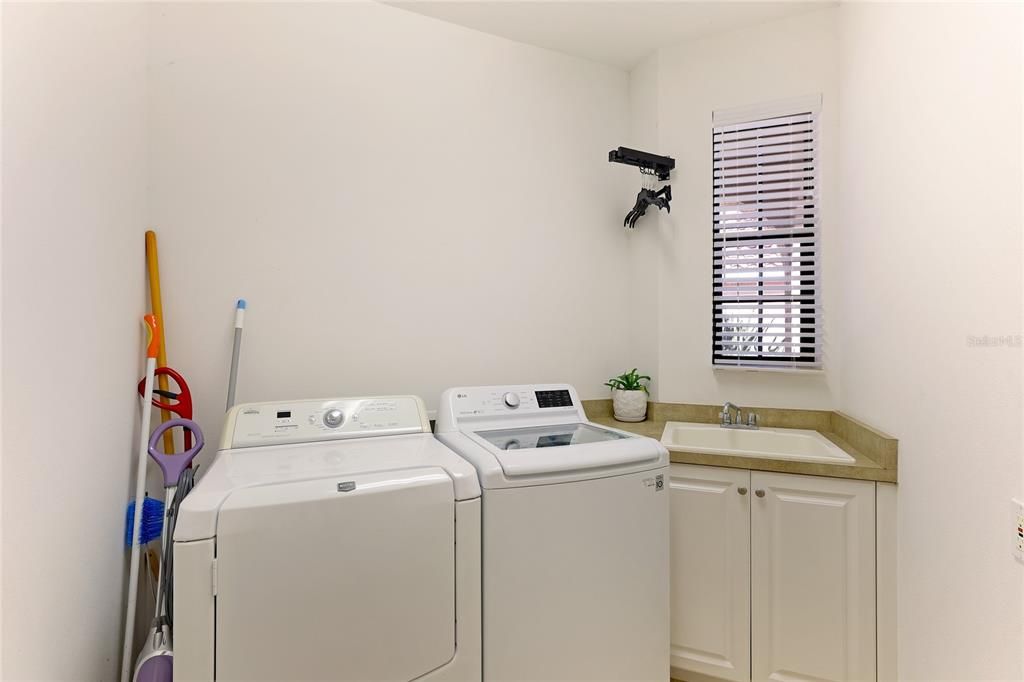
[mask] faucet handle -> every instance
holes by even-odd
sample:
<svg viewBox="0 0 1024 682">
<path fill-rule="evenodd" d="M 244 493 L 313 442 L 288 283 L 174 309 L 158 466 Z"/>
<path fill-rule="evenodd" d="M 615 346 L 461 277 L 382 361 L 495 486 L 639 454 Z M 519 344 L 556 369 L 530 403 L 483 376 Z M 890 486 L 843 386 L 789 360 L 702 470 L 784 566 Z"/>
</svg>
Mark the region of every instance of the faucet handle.
<svg viewBox="0 0 1024 682">
<path fill-rule="evenodd" d="M 726 409 L 721 412 L 719 416 L 720 416 L 720 425 L 731 425 L 731 416 L 730 412 Z"/>
<path fill-rule="evenodd" d="M 750 427 L 758 427 L 758 419 L 757 414 L 752 411 L 748 413 L 747 420 L 747 425 Z"/>
</svg>

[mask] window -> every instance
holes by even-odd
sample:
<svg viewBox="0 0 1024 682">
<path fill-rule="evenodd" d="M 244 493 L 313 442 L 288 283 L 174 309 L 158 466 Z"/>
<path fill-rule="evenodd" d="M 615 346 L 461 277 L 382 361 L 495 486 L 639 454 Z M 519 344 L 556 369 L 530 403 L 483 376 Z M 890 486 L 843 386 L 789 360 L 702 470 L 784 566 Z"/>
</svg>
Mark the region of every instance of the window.
<svg viewBox="0 0 1024 682">
<path fill-rule="evenodd" d="M 728 112 L 714 112 L 713 132 L 713 365 L 720 366 L 805 369 L 821 367 L 819 234 L 817 190 L 817 125 L 820 97 L 792 104 Z"/>
</svg>

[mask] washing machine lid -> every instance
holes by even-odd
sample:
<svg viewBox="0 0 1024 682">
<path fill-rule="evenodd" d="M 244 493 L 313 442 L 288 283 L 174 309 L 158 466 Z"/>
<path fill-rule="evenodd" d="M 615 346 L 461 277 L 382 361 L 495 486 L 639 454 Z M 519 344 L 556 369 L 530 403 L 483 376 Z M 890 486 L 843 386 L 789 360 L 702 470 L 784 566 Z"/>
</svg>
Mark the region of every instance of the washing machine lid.
<svg viewBox="0 0 1024 682">
<path fill-rule="evenodd" d="M 454 500 L 465 500 L 479 497 L 480 489 L 475 468 L 428 433 L 407 435 L 370 437 L 354 439 L 221 450 L 205 474 L 201 468 L 199 482 L 181 505 L 174 534 L 174 541 L 190 541 L 217 537 L 221 508 L 233 494 L 241 490 L 278 487 L 301 481 L 321 481 L 330 486 L 341 485 L 361 474 L 376 474 L 399 481 L 406 480 L 407 470 L 433 467 L 451 479 Z"/>
<path fill-rule="evenodd" d="M 344 483 L 326 478 L 244 488 L 232 492 L 224 501 L 219 512 L 215 573 L 216 617 L 216 679 L 257 681 L 300 680 L 413 680 L 450 661 L 455 651 L 454 483 L 442 468 L 426 467 L 394 472 L 355 474 Z"/>
<path fill-rule="evenodd" d="M 658 462 L 662 455 L 661 449 L 645 439 L 625 432 L 609 429 L 585 421 L 563 424 L 543 424 L 500 429 L 482 429 L 467 434 L 495 457 L 506 477 L 516 477 L 579 472 L 601 468 L 616 467 Z"/>
<path fill-rule="evenodd" d="M 478 430 L 475 433 L 493 446 L 503 451 L 547 448 L 545 447 L 561 447 L 619 440 L 630 438 L 629 434 L 611 430 L 587 423 L 577 422 L 566 424 L 543 425 L 514 428 Z"/>
<path fill-rule="evenodd" d="M 615 475 L 663 466 L 668 460 L 668 452 L 658 441 L 591 423 L 587 418 L 578 394 L 569 384 L 536 384 L 450 388 L 441 395 L 435 431 L 437 437 L 473 464 L 485 489 L 561 483 Z"/>
</svg>

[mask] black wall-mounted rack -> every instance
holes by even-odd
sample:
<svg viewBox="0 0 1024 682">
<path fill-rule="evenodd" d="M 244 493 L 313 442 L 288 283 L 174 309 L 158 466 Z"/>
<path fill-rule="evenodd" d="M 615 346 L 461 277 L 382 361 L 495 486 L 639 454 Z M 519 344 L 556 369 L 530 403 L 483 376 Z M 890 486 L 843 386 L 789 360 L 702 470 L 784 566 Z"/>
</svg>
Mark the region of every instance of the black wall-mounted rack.
<svg viewBox="0 0 1024 682">
<path fill-rule="evenodd" d="M 675 162 L 673 158 L 623 147 L 609 151 L 608 158 L 609 162 L 618 163 L 639 167 L 642 171 L 645 170 L 653 172 L 659 180 L 664 181 L 668 180 L 671 172 L 675 167 Z"/>
</svg>

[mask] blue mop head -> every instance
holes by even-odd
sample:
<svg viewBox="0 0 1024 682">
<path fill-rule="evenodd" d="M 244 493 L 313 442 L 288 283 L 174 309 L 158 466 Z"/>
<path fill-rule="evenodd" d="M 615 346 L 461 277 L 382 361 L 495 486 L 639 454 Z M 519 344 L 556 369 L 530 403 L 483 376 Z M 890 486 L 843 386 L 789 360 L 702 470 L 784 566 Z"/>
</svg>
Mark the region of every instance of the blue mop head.
<svg viewBox="0 0 1024 682">
<path fill-rule="evenodd" d="M 165 504 L 161 501 L 148 496 L 144 498 L 142 517 L 139 535 L 141 544 L 146 544 L 160 537 L 163 529 Z M 126 526 L 124 538 L 126 548 L 131 546 L 131 534 L 133 529 L 135 504 L 133 500 L 128 506 L 126 517 Z"/>
</svg>

